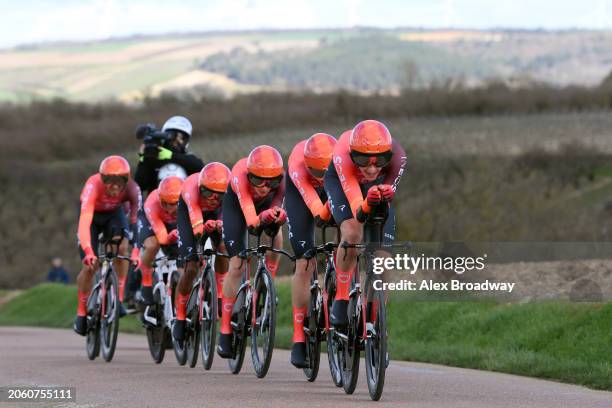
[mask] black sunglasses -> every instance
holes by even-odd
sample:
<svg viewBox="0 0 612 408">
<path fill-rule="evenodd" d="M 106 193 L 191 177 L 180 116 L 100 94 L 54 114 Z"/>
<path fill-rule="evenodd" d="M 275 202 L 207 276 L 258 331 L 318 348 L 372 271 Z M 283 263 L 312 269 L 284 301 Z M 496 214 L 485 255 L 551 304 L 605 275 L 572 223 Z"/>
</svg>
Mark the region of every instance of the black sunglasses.
<svg viewBox="0 0 612 408">
<path fill-rule="evenodd" d="M 383 152 L 385 153 L 368 154 L 355 151 L 351 151 L 350 154 L 352 161 L 359 167 L 368 167 L 371 163 L 371 159 L 375 157 L 374 166 L 380 168 L 387 166 L 391 161 L 393 155 L 393 151 Z"/>
<path fill-rule="evenodd" d="M 325 173 L 326 173 L 326 169 L 321 169 L 323 170 L 312 168 L 313 167 L 308 167 L 307 166 L 308 170 L 312 176 L 319 179 L 324 177 Z"/>
<path fill-rule="evenodd" d="M 276 177 L 270 178 L 266 178 L 260 177 L 248 172 L 247 177 L 251 185 L 257 187 L 261 187 L 265 185 L 269 186 L 272 190 L 278 188 L 282 180 L 283 176 L 281 175 Z"/>
<path fill-rule="evenodd" d="M 200 196 L 205 197 L 203 198 L 208 198 L 214 195 L 216 195 L 221 199 L 222 199 L 225 193 L 223 192 L 218 192 L 207 188 L 203 186 L 200 186 L 199 189 Z"/>
<path fill-rule="evenodd" d="M 128 177 L 124 176 L 114 175 L 102 175 L 102 180 L 104 184 L 112 184 L 122 186 L 126 185 L 128 181 Z"/>
</svg>

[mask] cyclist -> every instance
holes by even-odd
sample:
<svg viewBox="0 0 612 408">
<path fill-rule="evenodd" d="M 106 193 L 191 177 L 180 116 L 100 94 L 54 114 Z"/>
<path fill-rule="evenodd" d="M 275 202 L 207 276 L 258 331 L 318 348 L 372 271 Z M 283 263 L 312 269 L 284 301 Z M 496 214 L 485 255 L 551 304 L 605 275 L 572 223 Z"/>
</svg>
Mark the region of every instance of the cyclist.
<svg viewBox="0 0 612 408">
<path fill-rule="evenodd" d="M 78 302 L 77 315 L 74 325 L 74 330 L 81 335 L 86 335 L 86 304 L 92 285 L 95 271 L 98 265 L 97 259 L 98 241 L 99 233 L 103 233 L 105 239 L 114 239 L 121 240 L 118 250 L 119 255 L 128 256 L 128 228 L 134 233 L 138 213 L 141 203 L 141 195 L 139 187 L 130 177 L 130 166 L 126 159 L 120 156 L 109 156 L 102 161 L 98 173 L 88 178 L 81 193 L 80 200 L 80 213 L 78 227 L 78 243 L 83 266 L 77 278 L 78 292 Z M 115 259 L 113 264 L 119 280 L 119 301 L 123 301 L 124 291 L 128 265 L 119 259 Z M 122 202 L 130 201 L 130 228 L 127 221 Z M 134 247 L 130 257 L 133 263 L 137 264 L 139 260 L 139 250 Z M 125 315 L 125 310 L 120 303 L 120 314 Z"/>
<path fill-rule="evenodd" d="M 315 225 L 322 226 L 330 221 L 331 216 L 326 194 L 323 185 L 323 178 L 332 158 L 333 151 L 336 141 L 332 136 L 324 133 L 316 133 L 306 140 L 302 141 L 295 146 L 289 157 L 288 166 L 288 173 L 291 178 L 286 180 L 286 189 L 284 206 L 287 212 L 290 242 L 297 260 L 295 272 L 292 283 L 293 323 L 294 328 L 291 358 L 291 363 L 298 368 L 304 368 L 306 364 L 305 357 L 306 349 L 305 344 L 304 323 L 310 296 L 310 281 L 317 262 L 311 262 L 303 257 L 304 253 L 314 247 Z"/>
<path fill-rule="evenodd" d="M 144 211 L 140 212 L 138 223 L 138 232 L 140 248 L 142 249 L 141 260 L 142 283 L 141 292 L 145 305 L 150 305 L 154 304 L 153 293 L 153 271 L 152 264 L 161 246 L 165 247 L 176 244 L 178 240 L 178 232 L 176 228 L 177 212 L 177 207 L 183 184 L 183 180 L 176 176 L 170 176 L 161 181 L 158 188 L 150 193 L 144 204 Z"/>
<path fill-rule="evenodd" d="M 230 171 L 224 164 L 217 162 L 211 162 L 202 169 L 199 174 L 190 175 L 185 182 L 179 199 L 178 212 L 179 249 L 181 260 L 185 262 L 185 267 L 178 282 L 176 302 L 176 320 L 173 327 L 173 337 L 181 343 L 184 339 L 186 312 L 186 306 L 193 283 L 199 269 L 196 243 L 205 234 L 210 237 L 214 247 L 221 252 L 225 252 L 225 247 L 221 240 L 222 221 L 221 216 L 221 205 L 230 180 Z M 215 274 L 218 292 L 220 297 L 222 283 L 228 268 L 226 257 L 215 257 Z"/>
<path fill-rule="evenodd" d="M 341 240 L 350 243 L 361 243 L 363 239 L 363 224 L 372 208 L 383 203 L 388 203 L 392 201 L 406 162 L 406 153 L 394 139 L 384 124 L 375 120 L 366 120 L 357 124 L 352 131 L 347 131 L 342 134 L 334 149 L 332 163 L 325 175 L 324 186 L 329 198 L 332 215 L 335 221 L 340 227 Z M 337 289 L 330 316 L 330 323 L 336 327 L 345 327 L 348 321 L 347 310 L 352 273 L 356 266 L 357 250 L 339 248 L 336 258 L 336 271 Z M 392 205 L 383 232 L 385 241 L 393 241 L 395 237 L 395 212 Z"/>
<path fill-rule="evenodd" d="M 161 145 L 154 144 L 146 145 L 141 145 L 139 153 L 139 161 L 134 178 L 142 190 L 143 194 L 147 194 L 157 188 L 159 182 L 168 175 L 175 175 L 184 179 L 189 175 L 197 173 L 203 168 L 203 161 L 187 150 L 189 142 L 192 136 L 193 127 L 190 121 L 186 118 L 182 116 L 173 116 L 164 123 L 162 130 L 170 135 L 170 139 Z"/>
<path fill-rule="evenodd" d="M 247 241 L 247 230 L 256 235 L 263 229 L 272 242 L 272 246 L 279 248 L 282 244 L 282 231 L 278 227 L 286 222 L 286 212 L 281 206 L 284 195 L 284 187 L 282 180 L 284 176 L 283 160 L 278 150 L 266 145 L 261 145 L 252 150 L 248 157 L 238 161 L 232 169 L 231 182 L 223 202 L 223 239 L 230 257 L 228 273 L 223 284 L 222 313 L 218 353 L 223 358 L 230 358 L 232 354 L 231 343 L 231 314 L 241 278 L 244 261 L 239 255 L 242 250 L 246 249 Z M 280 255 L 272 254 L 266 257 L 266 265 L 274 278 L 276 274 Z"/>
</svg>

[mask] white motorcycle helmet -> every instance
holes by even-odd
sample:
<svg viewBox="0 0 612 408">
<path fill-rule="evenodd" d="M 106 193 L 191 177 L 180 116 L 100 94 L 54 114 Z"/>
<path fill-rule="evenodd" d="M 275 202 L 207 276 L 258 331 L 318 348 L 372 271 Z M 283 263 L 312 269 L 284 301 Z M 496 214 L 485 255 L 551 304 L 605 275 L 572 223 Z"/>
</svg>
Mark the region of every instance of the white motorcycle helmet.
<svg viewBox="0 0 612 408">
<path fill-rule="evenodd" d="M 192 134 L 192 125 L 190 121 L 186 117 L 180 116 L 173 116 L 166 121 L 163 126 L 162 129 L 163 132 L 170 131 L 179 131 L 187 135 L 187 140 L 182 149 L 184 153 L 188 147 Z"/>
<path fill-rule="evenodd" d="M 178 130 L 186 134 L 190 137 L 192 136 L 192 125 L 190 121 L 186 117 L 180 116 L 173 116 L 166 121 L 162 127 L 162 131 Z"/>
<path fill-rule="evenodd" d="M 184 180 L 187 178 L 187 174 L 184 168 L 178 164 L 172 163 L 168 163 L 159 168 L 158 175 L 158 181 L 162 182 L 161 181 L 166 178 L 171 176 L 175 176 L 180 178 Z"/>
</svg>

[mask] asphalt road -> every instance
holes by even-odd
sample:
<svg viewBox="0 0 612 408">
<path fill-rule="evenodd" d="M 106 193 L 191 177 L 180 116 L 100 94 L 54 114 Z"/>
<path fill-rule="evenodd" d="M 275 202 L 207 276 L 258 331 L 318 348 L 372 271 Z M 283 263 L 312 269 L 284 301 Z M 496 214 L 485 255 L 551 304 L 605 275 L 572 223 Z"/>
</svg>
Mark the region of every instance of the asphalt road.
<svg viewBox="0 0 612 408">
<path fill-rule="evenodd" d="M 1 327 L 0 332 L 0 386 L 76 386 L 77 403 L 63 403 L 64 407 L 238 407 L 352 407 L 356 406 L 411 407 L 493 408 L 498 407 L 569 407 L 612 408 L 612 393 L 592 390 L 576 386 L 510 375 L 426 364 L 392 361 L 387 372 L 387 379 L 382 399 L 378 402 L 370 401 L 362 369 L 356 393 L 349 396 L 331 383 L 326 356 L 322 356 L 319 378 L 313 383 L 308 383 L 302 373 L 290 365 L 288 350 L 275 350 L 271 368 L 266 378 L 260 380 L 254 376 L 248 352 L 241 374 L 231 375 L 224 360 L 216 358 L 211 371 L 205 372 L 199 363 L 196 368 L 179 367 L 171 350 L 167 350 L 166 357 L 162 364 L 156 366 L 151 359 L 144 336 L 119 333 L 118 347 L 113 361 L 109 364 L 100 359 L 92 362 L 85 357 L 85 340 L 68 330 L 29 328 Z M 28 405 L 11 402 L 0 406 L 12 407 Z M 31 403 L 35 407 L 45 406 L 49 403 Z"/>
</svg>

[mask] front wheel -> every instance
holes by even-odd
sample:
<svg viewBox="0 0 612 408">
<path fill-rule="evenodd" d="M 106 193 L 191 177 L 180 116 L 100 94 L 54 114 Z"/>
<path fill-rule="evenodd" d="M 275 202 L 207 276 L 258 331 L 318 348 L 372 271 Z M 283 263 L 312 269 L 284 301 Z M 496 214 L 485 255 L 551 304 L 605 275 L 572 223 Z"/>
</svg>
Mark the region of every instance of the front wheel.
<svg viewBox="0 0 612 408">
<path fill-rule="evenodd" d="M 306 341 L 306 352 L 308 364 L 308 367 L 304 368 L 303 370 L 306 377 L 309 382 L 314 382 L 318 375 L 320 360 L 320 350 L 321 330 L 319 325 L 320 321 L 321 306 L 320 301 L 320 289 L 317 284 L 311 292 L 311 298 L 307 318 L 305 323 Z"/>
<path fill-rule="evenodd" d="M 102 352 L 103 357 L 105 361 L 110 362 L 114 355 L 117 340 L 119 324 L 119 301 L 118 280 L 114 271 L 108 270 L 104 283 L 105 287 L 105 292 L 102 301 L 102 315 L 100 325 L 100 329 Z"/>
<path fill-rule="evenodd" d="M 199 352 L 200 330 L 199 310 L 198 299 L 200 286 L 198 285 L 193 288 L 187 305 L 186 312 L 187 319 L 185 337 L 185 344 L 187 359 L 191 368 L 196 367 Z"/>
<path fill-rule="evenodd" d="M 185 345 L 186 341 L 185 340 L 181 343 L 175 340 L 173 335 L 172 337 L 172 343 L 176 359 L 178 364 L 182 366 L 186 364 L 187 360 L 187 354 Z M 170 285 L 172 296 L 168 300 L 172 302 L 171 304 L 173 309 L 174 322 L 176 322 L 176 298 L 178 294 L 178 274 L 174 273 L 173 272 L 171 280 Z M 185 333 L 187 333 L 187 322 L 185 325 Z"/>
<path fill-rule="evenodd" d="M 165 342 L 167 329 L 164 324 L 163 305 L 156 303 L 156 304 L 149 306 L 149 314 L 152 311 L 157 321 L 157 325 L 153 326 L 151 325 L 147 325 L 146 330 L 146 334 L 150 353 L 155 363 L 159 364 L 163 361 L 165 354 L 166 346 Z"/>
<path fill-rule="evenodd" d="M 98 284 L 91 293 L 87 301 L 87 318 L 86 350 L 89 359 L 94 360 L 99 355 L 100 347 L 100 304 L 98 301 L 100 294 L 100 287 Z"/>
<path fill-rule="evenodd" d="M 213 268 L 208 268 L 204 274 L 201 286 L 202 290 L 200 302 L 200 329 L 202 361 L 204 369 L 209 370 L 213 364 L 215 345 L 218 312 L 217 291 Z"/>
<path fill-rule="evenodd" d="M 333 382 L 336 387 L 342 387 L 343 381 L 341 365 L 342 357 L 342 344 L 336 335 L 334 329 L 327 330 L 326 344 L 327 348 L 328 361 L 330 370 L 330 374 Z M 330 271 L 325 283 L 324 304 L 325 321 L 329 321 L 329 316 L 336 290 L 333 271 Z"/>
<path fill-rule="evenodd" d="M 258 378 L 263 378 L 268 372 L 272 357 L 274 347 L 275 335 L 276 313 L 276 293 L 274 283 L 268 271 L 264 271 L 254 284 L 253 301 L 252 305 L 255 319 L 255 323 L 252 328 L 251 337 L 251 353 L 254 370 Z"/>
<path fill-rule="evenodd" d="M 245 290 L 241 290 L 238 294 L 232 314 L 232 345 L 234 353 L 234 356 L 227 361 L 232 374 L 239 374 L 243 364 L 245 356 L 248 332 L 247 321 L 247 313 L 249 308 L 245 308 L 245 301 L 246 295 Z"/>
<path fill-rule="evenodd" d="M 381 398 L 384 385 L 387 357 L 386 308 L 382 291 L 376 290 L 368 284 L 367 288 L 366 325 L 365 356 L 367 382 L 370 396 L 372 400 L 377 401 Z"/>
<path fill-rule="evenodd" d="M 359 295 L 358 294 L 349 300 L 348 312 L 349 314 L 349 322 L 346 333 L 347 338 L 341 340 L 343 344 L 342 362 L 341 363 L 343 379 L 343 385 L 344 391 L 348 394 L 354 393 L 356 387 L 359 374 L 360 354 L 359 341 L 360 343 L 359 335 L 360 321 L 361 315 L 359 311 L 359 306 L 357 300 Z"/>
</svg>

